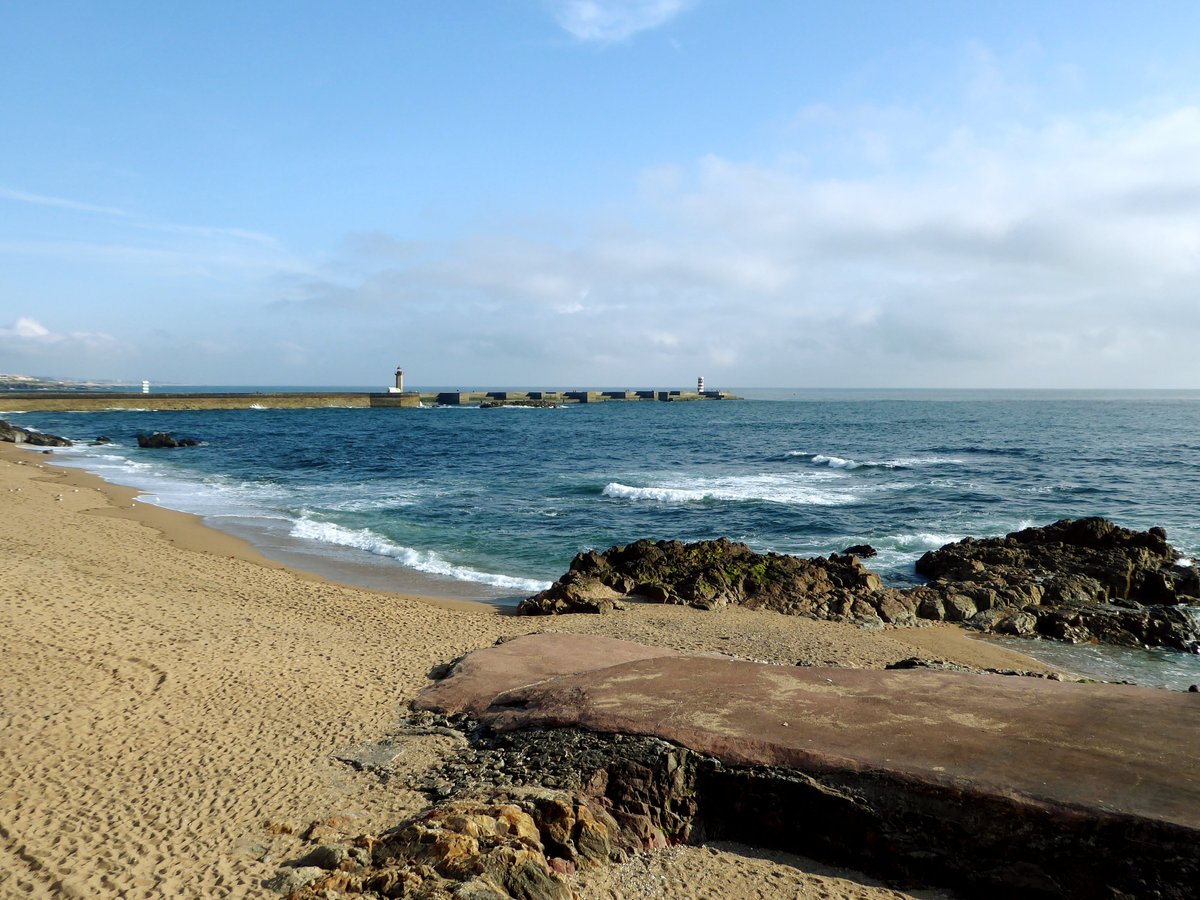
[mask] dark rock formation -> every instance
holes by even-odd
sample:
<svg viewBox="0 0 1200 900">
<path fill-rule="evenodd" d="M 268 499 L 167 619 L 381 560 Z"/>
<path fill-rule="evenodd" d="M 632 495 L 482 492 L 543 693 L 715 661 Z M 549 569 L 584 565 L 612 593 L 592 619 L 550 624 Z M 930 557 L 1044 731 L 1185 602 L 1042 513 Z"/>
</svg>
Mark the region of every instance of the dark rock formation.
<svg viewBox="0 0 1200 900">
<path fill-rule="evenodd" d="M 1025 529 L 1002 538 L 966 539 L 927 553 L 915 564 L 918 572 L 935 580 L 911 593 L 919 598 L 918 616 L 961 622 L 990 632 L 1024 635 L 1035 634 L 1070 641 L 1097 641 L 1129 646 L 1162 646 L 1182 650 L 1200 649 L 1200 622 L 1195 605 L 1200 597 L 1200 573 L 1192 566 L 1179 565 L 1181 554 L 1170 546 L 1161 527 L 1138 533 L 1099 518 L 1060 521 L 1046 527 Z"/>
<path fill-rule="evenodd" d="M 170 433 L 156 432 L 150 435 L 142 434 L 137 435 L 138 448 L 149 449 L 170 449 L 195 446 L 199 445 L 199 441 L 187 438 L 175 439 Z"/>
<path fill-rule="evenodd" d="M 23 443 L 35 446 L 62 447 L 72 446 L 73 442 L 65 438 L 31 430 L 12 425 L 5 420 L 0 420 L 0 441 L 15 443 Z"/>
<path fill-rule="evenodd" d="M 933 579 L 929 584 L 906 590 L 888 588 L 852 554 L 809 559 L 776 554 L 758 554 L 745 545 L 724 539 L 687 544 L 676 541 L 641 541 L 599 553 L 592 551 L 575 556 L 568 572 L 546 591 L 522 601 L 517 612 L 528 615 L 612 611 L 628 596 L 704 609 L 735 605 L 869 625 L 914 623 L 918 619 L 949 621 L 992 633 L 1200 651 L 1200 571 L 1178 563 L 1182 556 L 1168 544 L 1163 529 L 1135 532 L 1096 518 L 1061 521 L 1043 528 L 1032 528 L 1000 538 L 967 539 L 926 554 L 917 564 L 917 571 Z"/>
<path fill-rule="evenodd" d="M 847 548 L 842 551 L 843 555 L 850 555 L 857 556 L 861 558 L 871 558 L 877 556 L 877 550 L 871 546 L 866 544 L 858 544 Z"/>
<path fill-rule="evenodd" d="M 912 608 L 890 596 L 896 592 L 883 591 L 880 579 L 852 556 L 807 559 L 777 554 L 758 554 L 746 545 L 721 539 L 687 544 L 676 541 L 642 541 L 623 547 L 614 547 L 602 554 L 593 551 L 576 555 L 568 572 L 547 590 L 520 603 L 518 613 L 531 615 L 564 612 L 607 612 L 621 596 L 637 595 L 653 601 L 709 609 L 733 604 L 825 619 L 883 621 L 912 620 Z"/>
</svg>

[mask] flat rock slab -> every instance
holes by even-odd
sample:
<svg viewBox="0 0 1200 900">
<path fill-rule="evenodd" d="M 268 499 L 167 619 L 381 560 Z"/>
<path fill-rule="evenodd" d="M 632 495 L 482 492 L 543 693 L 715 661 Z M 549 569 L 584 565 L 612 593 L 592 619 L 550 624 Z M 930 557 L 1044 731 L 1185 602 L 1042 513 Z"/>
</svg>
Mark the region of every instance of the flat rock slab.
<svg viewBox="0 0 1200 900">
<path fill-rule="evenodd" d="M 764 767 L 847 783 L 903 784 L 911 796 L 950 798 L 953 803 L 1049 817 L 1043 827 L 1052 831 L 1065 821 L 1092 834 L 1118 823 L 1134 822 L 1141 842 L 1165 833 L 1176 861 L 1183 846 L 1183 868 L 1196 872 L 1200 844 L 1200 695 L 1129 686 L 1065 683 L 1040 679 L 919 670 L 890 671 L 774 666 L 711 656 L 692 656 L 593 637 L 547 634 L 527 636 L 471 655 L 444 681 L 423 692 L 415 705 L 452 713 L 466 712 L 500 732 L 549 726 L 658 737 L 738 767 Z"/>
<path fill-rule="evenodd" d="M 590 672 L 615 664 L 666 656 L 680 656 L 677 651 L 613 639 L 539 633 L 516 638 L 468 655 L 455 664 L 451 675 L 423 692 L 414 704 L 416 708 L 442 711 L 451 714 L 468 714 L 477 719 L 484 715 L 498 693 L 565 675 Z"/>
</svg>

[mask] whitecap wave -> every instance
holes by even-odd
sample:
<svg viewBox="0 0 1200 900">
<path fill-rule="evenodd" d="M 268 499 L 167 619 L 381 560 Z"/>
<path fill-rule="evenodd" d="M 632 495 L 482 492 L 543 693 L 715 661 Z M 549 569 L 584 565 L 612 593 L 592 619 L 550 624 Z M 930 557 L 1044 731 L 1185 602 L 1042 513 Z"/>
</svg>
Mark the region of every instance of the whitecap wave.
<svg viewBox="0 0 1200 900">
<path fill-rule="evenodd" d="M 533 593 L 544 590 L 550 586 L 549 582 L 484 572 L 451 563 L 432 551 L 421 551 L 398 544 L 368 529 L 352 529 L 332 523 L 300 518 L 292 526 L 291 537 L 350 548 L 393 559 L 412 569 L 457 580 L 485 584 L 500 588 Z"/>
<path fill-rule="evenodd" d="M 954 543 L 961 539 L 963 535 L 958 535 L 928 532 L 917 532 L 913 533 L 901 533 L 890 535 L 880 539 L 878 543 L 890 549 L 905 551 L 920 551 L 932 549 L 939 549 L 948 544 Z"/>
<path fill-rule="evenodd" d="M 835 469 L 846 469 L 851 470 L 861 468 L 864 464 L 859 463 L 854 460 L 819 454 L 813 456 L 811 460 L 813 465 L 824 466 Z"/>
<path fill-rule="evenodd" d="M 830 506 L 849 504 L 858 501 L 858 495 L 842 485 L 848 480 L 843 476 L 832 475 L 800 478 L 794 475 L 763 475 L 665 481 L 655 485 L 637 486 L 612 481 L 602 489 L 602 495 L 615 499 L 669 503 L 688 503 L 712 500 L 735 502 L 765 502 L 792 505 Z"/>
<path fill-rule="evenodd" d="M 847 470 L 866 469 L 903 469 L 950 465 L 963 465 L 964 461 L 957 458 L 942 456 L 911 456 L 877 460 L 866 460 L 862 461 L 825 453 L 813 453 L 806 451 L 792 450 L 785 453 L 786 457 L 806 460 L 813 466 Z"/>
<path fill-rule="evenodd" d="M 885 461 L 882 465 L 893 468 L 916 468 L 928 466 L 957 465 L 964 465 L 965 461 L 960 458 L 933 456 L 931 457 L 903 457 L 895 458 Z"/>
</svg>

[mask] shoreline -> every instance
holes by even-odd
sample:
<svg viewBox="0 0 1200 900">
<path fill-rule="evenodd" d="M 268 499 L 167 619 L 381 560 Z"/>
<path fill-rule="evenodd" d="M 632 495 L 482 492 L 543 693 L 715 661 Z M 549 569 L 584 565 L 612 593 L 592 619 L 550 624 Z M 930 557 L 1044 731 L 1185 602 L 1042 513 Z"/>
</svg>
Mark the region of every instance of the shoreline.
<svg viewBox="0 0 1200 900">
<path fill-rule="evenodd" d="M 233 558 L 271 569 L 286 570 L 303 579 L 366 590 L 386 596 L 405 597 L 452 609 L 505 608 L 486 599 L 471 599 L 461 596 L 436 594 L 425 591 L 410 592 L 363 584 L 350 578 L 341 579 L 328 576 L 314 567 L 307 567 L 271 557 L 251 539 L 224 529 L 201 515 L 137 500 L 143 496 L 153 496 L 149 491 L 109 481 L 83 466 L 56 462 L 52 453 L 0 444 L 0 458 L 20 460 L 28 456 L 41 457 L 35 464 L 59 474 L 67 487 L 92 489 L 105 496 L 111 505 L 107 510 L 97 510 L 93 514 L 129 520 L 155 530 L 168 542 L 186 550 Z M 306 555 L 297 551 L 292 556 L 302 560 Z"/>
<path fill-rule="evenodd" d="M 504 638 L 538 631 L 589 634 L 758 659 L 875 668 L 911 655 L 931 655 L 978 667 L 1050 670 L 1015 652 L 988 646 L 949 626 L 870 632 L 843 625 L 742 610 L 711 612 L 639 604 L 616 616 L 510 617 L 489 604 L 413 597 L 344 585 L 281 565 L 192 515 L 133 501 L 138 493 L 26 449 L 4 446 L 0 451 L 0 522 L 8 596 L 0 608 L 0 698 L 0 896 L 273 897 L 261 884 L 300 846 L 294 831 L 331 816 L 350 816 L 359 831 L 383 830 L 428 806 L 428 798 L 409 782 L 443 762 L 457 746 L 445 736 L 427 735 L 404 742 L 400 775 L 387 782 L 337 761 L 334 755 L 388 736 L 433 668 Z M 739 849 L 680 847 L 606 871 L 588 871 L 582 897 L 614 897 L 622 878 L 652 865 L 660 897 L 687 891 L 750 898 L 769 884 L 790 896 L 814 897 L 831 891 L 859 899 L 904 896 L 860 876 L 782 854 L 765 860 Z"/>
<path fill-rule="evenodd" d="M 113 515 L 123 515 L 158 529 L 185 548 L 205 550 L 211 539 L 195 529 L 216 533 L 228 539 L 221 543 L 221 552 L 270 567 L 287 568 L 310 578 L 386 594 L 420 598 L 429 602 L 453 606 L 463 603 L 512 610 L 519 598 L 484 583 L 441 577 L 415 569 L 394 560 L 375 560 L 365 551 L 333 545 L 310 544 L 302 539 L 272 535 L 269 530 L 249 520 L 241 525 L 234 516 L 229 521 L 137 499 L 158 496 L 150 490 L 110 481 L 88 468 L 85 456 L 69 463 L 58 458 L 53 450 L 41 459 L 43 465 L 96 480 L 88 485 L 111 497 L 116 508 Z M 43 453 L 26 447 L 25 453 Z"/>
</svg>

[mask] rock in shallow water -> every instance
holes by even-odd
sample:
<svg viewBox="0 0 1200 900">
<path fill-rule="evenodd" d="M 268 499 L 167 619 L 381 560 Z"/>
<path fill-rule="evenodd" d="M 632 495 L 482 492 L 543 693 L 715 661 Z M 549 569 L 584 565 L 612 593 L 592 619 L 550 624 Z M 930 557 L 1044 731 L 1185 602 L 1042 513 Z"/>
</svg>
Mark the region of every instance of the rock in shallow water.
<svg viewBox="0 0 1200 900">
<path fill-rule="evenodd" d="M 73 445 L 72 441 L 58 436 L 14 426 L 5 420 L 0 420 L 0 441 L 19 444 L 23 443 L 36 446 L 68 447 Z"/>
<path fill-rule="evenodd" d="M 1096 518 L 1060 521 L 1044 528 L 1029 528 L 1002 538 L 966 539 L 923 555 L 916 570 L 934 580 L 906 591 L 884 587 L 879 577 L 851 554 L 809 559 L 777 554 L 758 554 L 746 545 L 723 539 L 686 544 L 676 541 L 648 541 L 578 554 L 569 571 L 547 590 L 521 602 L 517 612 L 527 615 L 585 612 L 602 613 L 618 609 L 623 596 L 706 609 L 735 605 L 866 625 L 913 624 L 918 619 L 945 620 L 993 633 L 1197 651 L 1200 647 L 1200 571 L 1179 563 L 1182 555 L 1170 546 L 1161 527 L 1140 533 Z"/>
<path fill-rule="evenodd" d="M 150 435 L 142 434 L 137 435 L 138 447 L 144 449 L 172 449 L 186 447 L 198 446 L 200 442 L 189 438 L 176 439 L 170 433 L 156 432 Z"/>
</svg>

